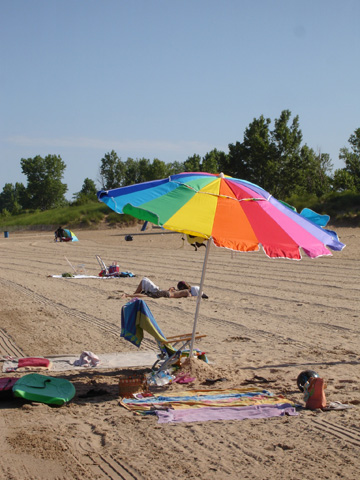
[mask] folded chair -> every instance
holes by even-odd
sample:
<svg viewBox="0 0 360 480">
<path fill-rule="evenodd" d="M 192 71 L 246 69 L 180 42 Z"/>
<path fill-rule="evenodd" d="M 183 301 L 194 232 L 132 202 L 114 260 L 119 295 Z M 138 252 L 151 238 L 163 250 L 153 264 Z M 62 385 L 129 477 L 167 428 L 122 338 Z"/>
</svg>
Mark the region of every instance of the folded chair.
<svg viewBox="0 0 360 480">
<path fill-rule="evenodd" d="M 95 255 L 96 258 L 98 262 L 102 273 L 103 271 L 104 275 L 108 273 L 108 268 L 102 259 L 99 255 Z"/>
<path fill-rule="evenodd" d="M 165 337 L 158 325 L 149 308 L 145 301 L 139 298 L 135 298 L 122 307 L 121 312 L 121 336 L 130 342 L 139 347 L 144 336 L 144 331 L 153 336 L 157 343 L 160 351 L 158 358 L 151 368 L 154 370 L 165 370 L 175 363 L 179 362 L 181 356 L 186 354 L 186 350 L 191 342 L 192 334 L 186 334 L 173 337 Z M 196 334 L 195 339 L 201 339 L 207 335 L 200 335 Z M 204 352 L 194 352 L 202 354 L 206 358 Z"/>
<path fill-rule="evenodd" d="M 172 337 L 167 337 L 166 342 L 158 340 L 157 341 L 160 351 L 158 355 L 158 360 L 153 364 L 152 369 L 154 370 L 158 366 L 158 370 L 166 370 L 170 366 L 175 364 L 179 362 L 181 357 L 188 356 L 189 352 L 188 348 L 191 342 L 192 334 L 190 333 Z M 205 353 L 198 350 L 194 350 L 194 354 L 199 358 L 207 362 L 207 359 Z M 195 339 L 197 340 L 207 336 L 205 335 L 200 335 L 196 331 Z"/>
<path fill-rule="evenodd" d="M 75 266 L 70 262 L 66 256 L 64 257 L 67 262 L 74 272 L 75 275 L 82 275 L 80 274 L 86 275 L 86 269 L 84 264 L 80 264 L 76 266 Z"/>
</svg>

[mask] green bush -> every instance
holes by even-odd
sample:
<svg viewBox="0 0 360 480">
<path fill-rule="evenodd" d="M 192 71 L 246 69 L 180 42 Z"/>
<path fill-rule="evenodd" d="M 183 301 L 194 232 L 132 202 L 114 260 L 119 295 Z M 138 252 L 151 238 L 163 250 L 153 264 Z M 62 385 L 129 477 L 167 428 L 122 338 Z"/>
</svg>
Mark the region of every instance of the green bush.
<svg viewBox="0 0 360 480">
<path fill-rule="evenodd" d="M 115 226 L 120 225 L 125 226 L 129 226 L 137 224 L 138 220 L 128 215 L 122 215 L 118 214 L 115 212 L 110 212 L 107 216 L 107 223 L 111 226 Z"/>
<path fill-rule="evenodd" d="M 296 208 L 297 212 L 299 212 L 300 213 L 303 208 L 309 208 L 313 209 L 313 206 L 318 202 L 318 198 L 316 195 L 310 194 L 305 195 L 301 196 L 295 194 L 285 200 L 289 205 L 291 205 Z M 317 212 L 320 213 L 322 212 Z"/>
</svg>

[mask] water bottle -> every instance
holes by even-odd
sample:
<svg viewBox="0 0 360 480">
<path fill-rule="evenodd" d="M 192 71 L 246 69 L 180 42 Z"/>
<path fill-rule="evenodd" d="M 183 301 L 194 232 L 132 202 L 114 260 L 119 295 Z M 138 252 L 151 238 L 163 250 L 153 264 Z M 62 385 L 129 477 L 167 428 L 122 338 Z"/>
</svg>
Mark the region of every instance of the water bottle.
<svg viewBox="0 0 360 480">
<path fill-rule="evenodd" d="M 148 385 L 156 385 L 155 377 L 155 373 L 153 372 L 151 372 L 147 377 L 147 381 Z"/>
</svg>

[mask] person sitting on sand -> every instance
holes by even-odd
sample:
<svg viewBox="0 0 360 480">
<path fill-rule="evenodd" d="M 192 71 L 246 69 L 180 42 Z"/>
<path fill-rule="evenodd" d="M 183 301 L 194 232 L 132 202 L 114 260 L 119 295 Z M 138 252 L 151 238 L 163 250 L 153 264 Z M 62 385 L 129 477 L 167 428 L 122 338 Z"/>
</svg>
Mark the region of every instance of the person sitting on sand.
<svg viewBox="0 0 360 480">
<path fill-rule="evenodd" d="M 65 233 L 64 229 L 60 226 L 55 232 L 55 239 L 53 239 L 57 242 L 58 238 L 62 243 L 64 236 L 65 238 Z"/>
</svg>

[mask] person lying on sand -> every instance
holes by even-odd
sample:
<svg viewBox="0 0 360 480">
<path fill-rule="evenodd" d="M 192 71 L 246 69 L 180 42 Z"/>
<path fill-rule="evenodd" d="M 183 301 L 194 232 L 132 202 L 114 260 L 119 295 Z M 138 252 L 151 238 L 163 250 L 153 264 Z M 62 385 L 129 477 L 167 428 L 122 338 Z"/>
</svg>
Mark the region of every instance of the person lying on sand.
<svg viewBox="0 0 360 480">
<path fill-rule="evenodd" d="M 188 291 L 190 294 L 190 296 L 197 296 L 199 295 L 200 287 L 198 286 L 192 286 L 188 283 L 184 281 L 180 281 L 179 283 L 178 281 L 177 287 L 178 291 Z M 208 297 L 207 295 L 203 293 L 202 296 L 202 298 L 207 299 Z"/>
<path fill-rule="evenodd" d="M 161 289 L 148 278 L 144 276 L 133 294 L 123 294 L 122 297 L 132 297 L 149 296 L 153 298 L 159 298 L 163 297 L 168 298 L 180 298 L 193 296 L 197 296 L 199 291 L 199 287 L 191 287 L 188 283 L 184 282 L 178 282 L 178 289 L 171 287 L 165 290 Z M 208 298 L 204 293 L 202 298 Z"/>
</svg>

